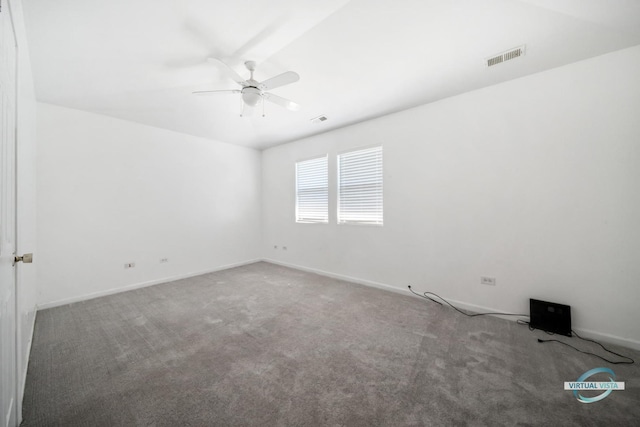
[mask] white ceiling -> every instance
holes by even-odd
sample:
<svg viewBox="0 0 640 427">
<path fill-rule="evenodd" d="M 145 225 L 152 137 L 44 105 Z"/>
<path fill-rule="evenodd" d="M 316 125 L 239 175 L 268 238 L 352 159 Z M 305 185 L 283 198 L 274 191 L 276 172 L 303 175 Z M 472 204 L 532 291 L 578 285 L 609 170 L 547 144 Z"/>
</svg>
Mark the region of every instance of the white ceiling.
<svg viewBox="0 0 640 427">
<path fill-rule="evenodd" d="M 249 147 L 264 148 L 325 131 L 616 50 L 640 44 L 640 0 L 226 0 L 22 0 L 38 100 Z M 243 61 L 257 60 L 256 79 L 261 81 L 290 69 L 300 73 L 301 81 L 272 91 L 302 105 L 301 111 L 291 112 L 267 102 L 265 116 L 240 117 L 240 95 L 192 96 L 192 90 L 233 89 L 239 87 L 205 59 L 210 56 L 221 58 L 242 75 L 248 77 Z M 489 68 L 485 66 L 485 58 L 526 43 L 526 56 Z M 310 119 L 323 114 L 329 119 L 321 124 L 312 124 Z"/>
</svg>

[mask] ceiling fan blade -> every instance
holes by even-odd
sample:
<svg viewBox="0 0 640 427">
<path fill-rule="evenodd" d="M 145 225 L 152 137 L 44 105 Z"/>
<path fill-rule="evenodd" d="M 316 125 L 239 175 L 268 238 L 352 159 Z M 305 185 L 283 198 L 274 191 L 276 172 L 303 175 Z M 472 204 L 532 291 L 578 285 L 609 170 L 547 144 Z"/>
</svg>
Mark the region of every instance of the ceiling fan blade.
<svg viewBox="0 0 640 427">
<path fill-rule="evenodd" d="M 241 93 L 241 91 L 239 90 L 206 90 L 202 91 L 193 91 L 192 93 L 193 95 L 204 96 L 220 93 L 229 93 L 227 94 L 234 93 Z"/>
<path fill-rule="evenodd" d="M 242 86 L 245 87 L 250 84 L 243 78 L 234 70 L 225 63 L 219 59 L 212 57 L 210 57 L 206 60 L 210 63 L 214 64 L 220 68 L 227 76 Z"/>
<path fill-rule="evenodd" d="M 216 42 L 219 38 L 220 34 L 216 34 L 213 27 L 204 20 L 193 16 L 186 16 L 182 22 L 182 25 L 180 35 L 189 39 L 189 44 L 199 51 L 200 53 L 195 55 L 201 58 L 207 56 L 222 56 L 223 52 L 217 50 L 212 50 L 212 47 L 217 46 Z"/>
<path fill-rule="evenodd" d="M 294 102 L 282 97 L 269 93 L 264 93 L 264 99 L 274 103 L 287 109 L 291 111 L 297 111 L 300 109 L 300 105 Z"/>
<path fill-rule="evenodd" d="M 287 14 L 281 15 L 249 40 L 242 46 L 235 51 L 231 56 L 238 58 L 250 56 L 255 61 L 261 62 L 267 58 L 263 57 L 258 58 L 258 51 L 262 51 L 263 56 L 264 56 L 264 48 L 260 49 L 260 46 L 268 43 L 268 39 L 272 36 L 276 35 L 280 29 L 284 26 L 288 19 Z M 248 55 L 249 51 L 253 54 Z"/>
<path fill-rule="evenodd" d="M 292 71 L 286 72 L 266 80 L 259 84 L 259 88 L 264 91 L 269 90 L 292 83 L 296 82 L 301 78 L 297 73 Z"/>
<path fill-rule="evenodd" d="M 168 68 L 185 68 L 206 65 L 206 63 L 200 58 L 185 57 L 176 59 L 168 60 L 164 62 L 164 66 Z"/>
</svg>

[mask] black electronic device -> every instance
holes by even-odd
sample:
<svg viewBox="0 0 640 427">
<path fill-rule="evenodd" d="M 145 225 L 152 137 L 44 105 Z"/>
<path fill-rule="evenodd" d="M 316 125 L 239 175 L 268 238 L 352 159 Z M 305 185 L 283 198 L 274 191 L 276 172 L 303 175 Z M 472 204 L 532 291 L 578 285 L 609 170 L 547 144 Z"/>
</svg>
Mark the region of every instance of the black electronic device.
<svg viewBox="0 0 640 427">
<path fill-rule="evenodd" d="M 555 333 L 568 336 L 572 336 L 571 319 L 571 310 L 570 306 L 566 305 L 533 299 L 530 299 L 530 327 L 536 329 L 540 329 L 551 333 Z"/>
</svg>

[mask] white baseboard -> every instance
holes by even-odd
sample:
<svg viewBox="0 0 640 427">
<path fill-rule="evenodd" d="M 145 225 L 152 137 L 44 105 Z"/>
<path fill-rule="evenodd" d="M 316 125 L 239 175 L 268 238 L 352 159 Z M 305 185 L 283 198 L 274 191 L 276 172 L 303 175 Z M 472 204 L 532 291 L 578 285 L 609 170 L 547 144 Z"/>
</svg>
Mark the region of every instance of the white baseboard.
<svg viewBox="0 0 640 427">
<path fill-rule="evenodd" d="M 372 287 L 404 295 L 413 295 L 406 289 L 382 283 L 331 272 L 275 260 L 267 258 L 250 260 L 221 266 L 215 268 L 168 277 L 164 278 L 125 286 L 56 301 L 39 305 L 36 309 L 41 310 L 109 295 L 154 285 L 187 278 L 250 264 L 262 261 L 324 276 Z M 583 337 L 629 348 L 640 351 L 640 341 L 591 330 L 573 327 Z M 447 298 L 447 300 L 460 309 L 481 313 L 498 312 L 505 311 L 472 304 Z M 513 321 L 517 320 L 517 316 L 506 316 L 494 315 L 497 317 Z"/>
<path fill-rule="evenodd" d="M 350 282 L 360 284 L 385 290 L 405 295 L 410 294 L 408 289 L 403 289 L 386 284 L 367 280 L 349 276 L 330 272 L 318 269 L 298 265 L 265 258 L 262 261 L 286 267 L 308 272 L 315 273 L 320 275 Z"/>
<path fill-rule="evenodd" d="M 270 263 L 313 273 L 337 279 L 373 287 L 405 295 L 410 294 L 408 289 L 400 288 L 386 284 L 325 271 L 318 269 L 282 262 L 266 258 L 262 261 Z M 574 330 L 583 337 L 636 350 L 640 350 L 640 341 L 595 331 L 574 327 Z M 467 310 L 479 313 L 505 312 L 502 310 L 486 307 L 446 298 L 450 303 L 463 310 Z M 508 320 L 515 321 L 519 318 L 516 316 L 509 316 L 491 315 Z"/>
<path fill-rule="evenodd" d="M 88 300 L 141 288 L 182 279 L 206 274 L 219 271 L 254 263 L 262 261 L 260 259 L 254 259 L 246 261 L 238 262 L 200 271 L 187 273 L 138 283 L 82 295 L 37 305 L 37 311 L 69 304 Z"/>
<path fill-rule="evenodd" d="M 337 279 L 364 285 L 397 293 L 408 296 L 416 296 L 409 291 L 408 287 L 403 287 L 401 288 L 378 282 L 362 279 L 340 274 L 333 273 L 321 270 L 273 260 L 269 259 L 263 259 L 263 261 L 283 266 L 313 273 Z M 478 313 L 503 312 L 503 310 L 493 309 L 447 298 L 448 301 L 460 309 Z M 496 315 L 493 317 L 498 317 L 514 321 L 513 316 L 504 316 Z"/>
<path fill-rule="evenodd" d="M 14 398 L 11 398 L 5 419 L 5 427 L 13 427 L 12 424 L 16 423 L 17 426 L 17 420 L 15 420 L 13 416 L 14 412 L 13 407 L 15 401 Z"/>
<path fill-rule="evenodd" d="M 581 337 L 591 339 L 600 342 L 608 343 L 637 350 L 640 350 L 640 341 L 635 340 L 621 337 L 596 331 L 579 328 L 574 327 L 573 329 L 580 334 Z"/>
</svg>

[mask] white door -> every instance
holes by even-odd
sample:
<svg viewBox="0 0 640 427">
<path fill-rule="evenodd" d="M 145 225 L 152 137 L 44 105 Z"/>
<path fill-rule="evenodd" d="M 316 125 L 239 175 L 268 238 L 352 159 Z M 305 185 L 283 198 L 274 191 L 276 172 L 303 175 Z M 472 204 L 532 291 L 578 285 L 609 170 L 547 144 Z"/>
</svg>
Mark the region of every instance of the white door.
<svg viewBox="0 0 640 427">
<path fill-rule="evenodd" d="M 0 384 L 1 412 L 0 425 L 14 427 L 17 423 L 16 327 L 16 274 L 14 264 L 16 233 L 16 82 L 16 40 L 8 3 L 6 0 L 0 0 L 0 174 L 0 369 Z"/>
</svg>

